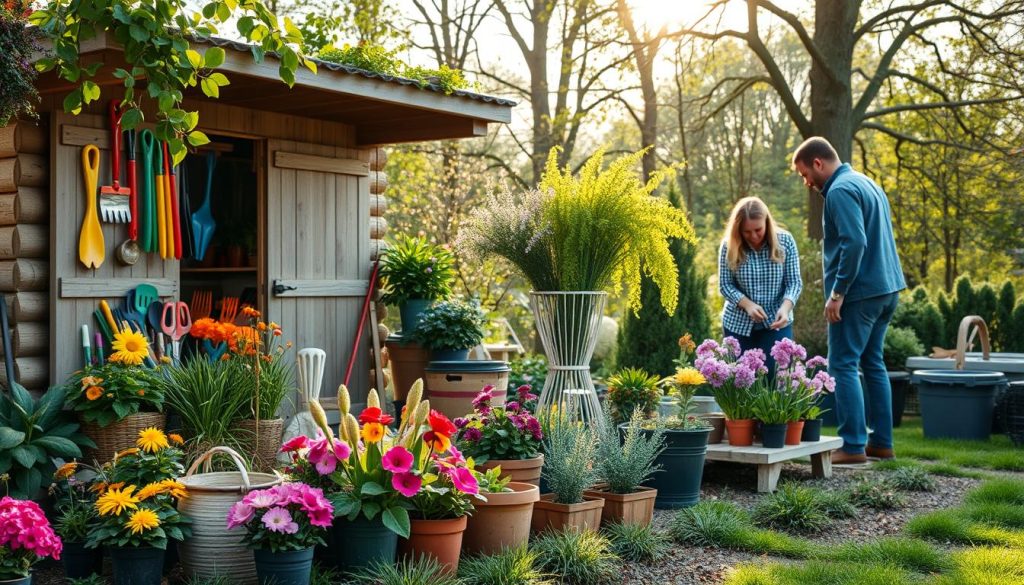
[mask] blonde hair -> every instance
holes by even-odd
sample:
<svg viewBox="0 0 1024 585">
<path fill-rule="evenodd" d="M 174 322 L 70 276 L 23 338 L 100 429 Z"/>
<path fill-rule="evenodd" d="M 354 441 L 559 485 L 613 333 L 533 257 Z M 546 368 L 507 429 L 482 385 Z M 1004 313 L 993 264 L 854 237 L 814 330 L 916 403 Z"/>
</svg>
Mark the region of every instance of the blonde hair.
<svg viewBox="0 0 1024 585">
<path fill-rule="evenodd" d="M 726 247 L 728 267 L 732 270 L 736 270 L 746 259 L 746 244 L 741 233 L 743 223 L 749 219 L 765 219 L 765 239 L 770 251 L 769 258 L 776 263 L 782 263 L 785 257 L 785 253 L 779 241 L 778 228 L 766 204 L 759 197 L 744 197 L 737 202 L 732 211 L 723 236 L 723 243 Z"/>
</svg>

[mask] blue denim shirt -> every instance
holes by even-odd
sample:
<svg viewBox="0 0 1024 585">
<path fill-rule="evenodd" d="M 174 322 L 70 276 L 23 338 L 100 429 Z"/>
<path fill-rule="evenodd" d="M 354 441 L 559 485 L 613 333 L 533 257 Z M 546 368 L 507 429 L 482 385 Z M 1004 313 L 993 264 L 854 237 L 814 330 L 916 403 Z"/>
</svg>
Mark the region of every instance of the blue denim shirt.
<svg viewBox="0 0 1024 585">
<path fill-rule="evenodd" d="M 823 186 L 821 192 L 825 199 L 823 218 L 824 237 L 823 243 L 824 291 L 826 298 L 833 292 L 844 295 L 846 300 L 853 301 L 897 292 L 907 287 L 896 248 L 891 221 L 891 209 L 886 194 L 873 180 L 851 168 L 849 164 L 842 164 Z"/>
</svg>

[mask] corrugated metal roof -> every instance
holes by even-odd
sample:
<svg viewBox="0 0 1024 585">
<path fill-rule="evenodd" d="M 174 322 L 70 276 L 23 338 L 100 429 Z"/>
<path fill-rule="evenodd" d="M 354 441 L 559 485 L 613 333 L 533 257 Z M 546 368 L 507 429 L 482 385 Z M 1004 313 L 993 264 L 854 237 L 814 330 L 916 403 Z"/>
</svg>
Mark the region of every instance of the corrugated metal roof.
<svg viewBox="0 0 1024 585">
<path fill-rule="evenodd" d="M 356 75 L 385 82 L 408 86 L 413 86 L 436 93 L 445 94 L 445 89 L 435 84 L 422 84 L 414 80 L 398 76 L 387 75 L 361 69 L 354 67 L 311 58 L 320 67 L 326 68 L 332 71 Z M 516 106 L 517 102 L 507 99 L 461 89 L 453 91 L 450 95 L 503 106 Z M 223 47 L 227 47 L 240 52 L 251 53 L 252 45 L 243 42 L 214 37 L 204 38 L 193 37 L 191 41 Z"/>
</svg>

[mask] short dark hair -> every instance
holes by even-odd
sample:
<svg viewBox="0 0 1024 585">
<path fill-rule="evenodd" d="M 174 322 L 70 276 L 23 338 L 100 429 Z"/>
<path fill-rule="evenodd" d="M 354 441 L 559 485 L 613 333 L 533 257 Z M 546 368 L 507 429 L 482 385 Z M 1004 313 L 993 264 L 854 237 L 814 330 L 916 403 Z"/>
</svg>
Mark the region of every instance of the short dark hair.
<svg viewBox="0 0 1024 585">
<path fill-rule="evenodd" d="M 792 158 L 792 164 L 799 162 L 805 166 L 810 166 L 814 159 L 820 159 L 824 161 L 830 161 L 839 162 L 839 155 L 829 141 L 822 137 L 815 136 L 807 139 L 797 148 Z"/>
</svg>

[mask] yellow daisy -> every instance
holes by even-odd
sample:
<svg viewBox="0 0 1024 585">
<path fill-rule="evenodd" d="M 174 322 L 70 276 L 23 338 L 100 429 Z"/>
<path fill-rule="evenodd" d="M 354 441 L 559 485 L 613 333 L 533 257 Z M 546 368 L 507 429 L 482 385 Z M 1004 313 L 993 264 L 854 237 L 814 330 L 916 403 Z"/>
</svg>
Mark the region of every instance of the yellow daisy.
<svg viewBox="0 0 1024 585">
<path fill-rule="evenodd" d="M 97 510 L 103 517 L 110 514 L 119 515 L 126 510 L 134 510 L 138 508 L 139 499 L 132 495 L 136 486 L 129 486 L 122 491 L 118 489 L 109 489 L 97 500 L 96 505 Z"/>
<path fill-rule="evenodd" d="M 161 484 L 160 482 L 155 482 L 146 485 L 136 493 L 136 497 L 141 501 L 144 501 L 154 496 L 165 492 L 167 490 Z"/>
<path fill-rule="evenodd" d="M 146 530 L 158 527 L 160 523 L 159 518 L 154 511 L 146 509 L 140 509 L 132 514 L 125 526 L 131 529 L 132 534 L 138 534 Z"/>
<path fill-rule="evenodd" d="M 66 479 L 70 477 L 75 473 L 78 464 L 75 462 L 70 462 L 63 465 L 56 471 L 54 475 L 55 479 L 60 480 Z"/>
<path fill-rule="evenodd" d="M 159 482 L 165 493 L 169 493 L 174 499 L 183 499 L 188 496 L 187 489 L 185 485 L 173 479 L 166 479 Z"/>
<path fill-rule="evenodd" d="M 148 341 L 145 336 L 138 332 L 126 329 L 116 334 L 113 342 L 112 347 L 115 352 L 109 360 L 126 365 L 139 365 L 149 356 Z"/>
<path fill-rule="evenodd" d="M 139 437 L 136 442 L 137 446 L 147 452 L 154 453 L 161 449 L 168 448 L 169 444 L 167 436 L 160 430 L 154 427 L 150 427 L 143 430 L 139 431 Z"/>
<path fill-rule="evenodd" d="M 682 386 L 697 386 L 707 383 L 705 378 L 697 369 L 688 366 L 687 368 L 678 370 L 672 379 L 675 384 Z"/>
</svg>

